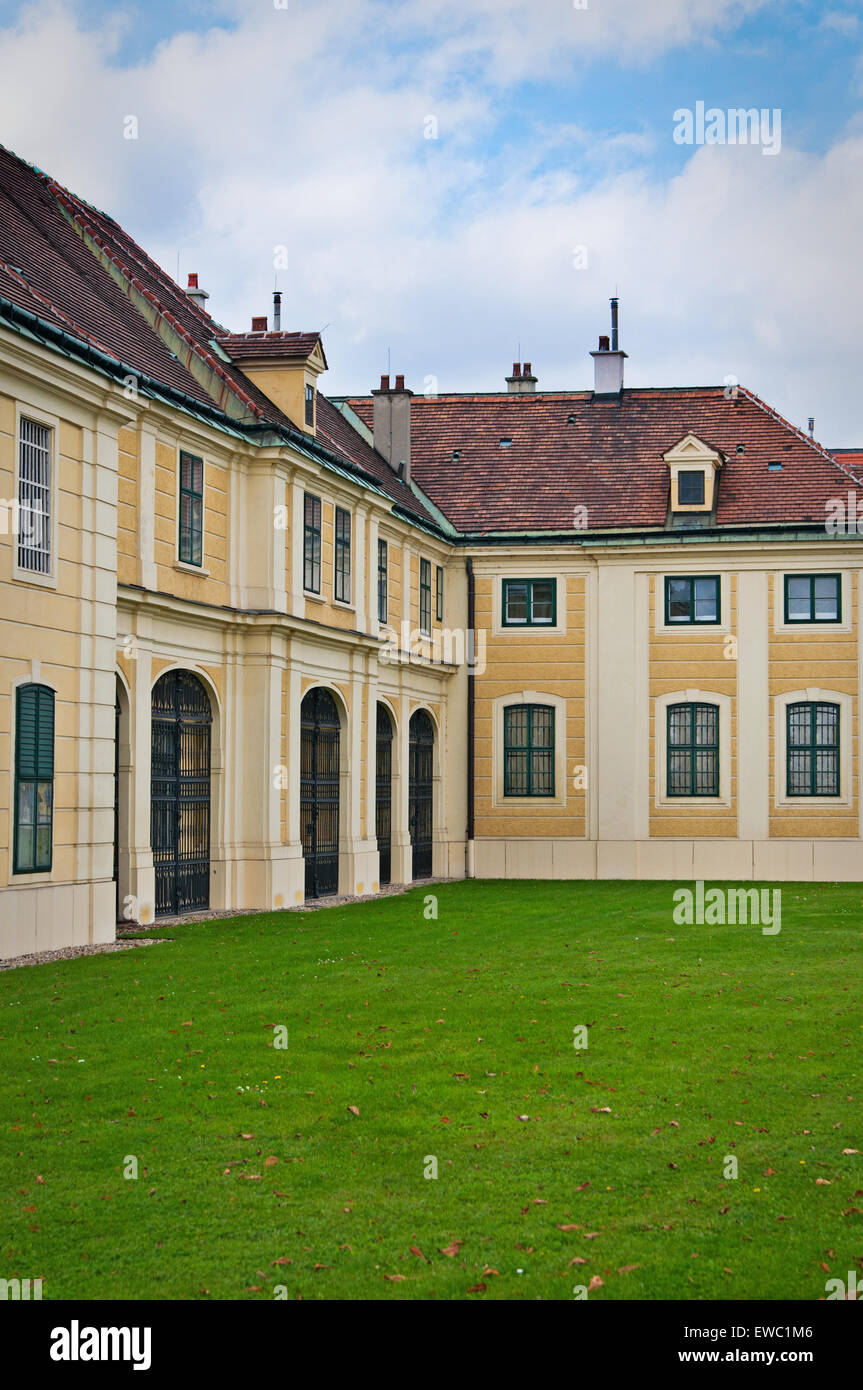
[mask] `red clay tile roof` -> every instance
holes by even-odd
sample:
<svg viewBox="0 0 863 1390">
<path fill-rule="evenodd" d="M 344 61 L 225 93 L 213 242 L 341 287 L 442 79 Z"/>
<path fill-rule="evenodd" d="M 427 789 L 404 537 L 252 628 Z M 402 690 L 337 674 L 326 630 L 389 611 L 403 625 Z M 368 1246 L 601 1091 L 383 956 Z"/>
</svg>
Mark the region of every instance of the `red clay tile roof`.
<svg viewBox="0 0 863 1390">
<path fill-rule="evenodd" d="M 213 349 L 212 343 L 240 345 L 254 335 L 230 335 L 156 264 L 112 218 L 82 200 L 49 177 L 0 145 L 0 297 L 128 367 L 210 409 L 224 409 L 226 391 L 238 402 L 247 422 L 302 433 L 232 362 L 224 362 Z M 321 445 L 354 471 L 359 470 L 396 502 L 427 523 L 434 517 L 345 419 L 319 395 L 318 423 Z M 179 342 L 176 355 L 132 300 L 135 294 L 166 323 Z M 320 335 L 285 333 L 280 339 L 293 352 L 295 343 L 312 350 Z M 196 358 L 219 386 L 209 392 L 185 364 Z M 111 271 L 98 258 L 107 257 Z"/>
<path fill-rule="evenodd" d="M 413 479 L 461 532 L 573 531 L 575 507 L 586 506 L 588 530 L 665 528 L 669 498 L 669 470 L 662 456 L 690 432 L 727 457 L 719 475 L 716 524 L 721 527 L 823 522 L 826 502 L 854 485 L 853 473 L 748 391 L 738 387 L 737 398 L 728 398 L 725 387 L 625 390 L 621 400 L 594 402 L 591 392 L 414 396 L 411 405 L 411 463 Z M 372 399 L 363 396 L 347 402 L 369 427 L 373 420 Z"/>
<path fill-rule="evenodd" d="M 236 362 L 275 358 L 303 360 L 309 357 L 321 340 L 320 333 L 284 332 L 267 331 L 236 334 L 217 334 L 216 338 L 221 348 Z M 323 344 L 320 349 L 323 355 Z"/>
</svg>

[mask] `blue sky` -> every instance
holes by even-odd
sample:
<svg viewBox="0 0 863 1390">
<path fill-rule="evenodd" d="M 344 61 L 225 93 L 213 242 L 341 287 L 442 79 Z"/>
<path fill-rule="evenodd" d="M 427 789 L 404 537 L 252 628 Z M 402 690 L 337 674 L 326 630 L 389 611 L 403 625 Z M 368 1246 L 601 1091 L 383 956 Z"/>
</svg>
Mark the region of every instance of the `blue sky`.
<svg viewBox="0 0 863 1390">
<path fill-rule="evenodd" d="M 861 293 L 857 231 L 863 208 L 863 5 L 773 0 L 588 0 L 587 8 L 556 0 L 292 0 L 278 12 L 271 0 L 183 0 L 128 7 L 92 0 L 23 4 L 0 0 L 0 139 L 115 215 L 171 273 L 198 270 L 215 316 L 235 329 L 269 308 L 275 246 L 287 247 L 288 268 L 280 277 L 290 327 L 326 329 L 330 392 L 368 389 L 390 354 L 417 388 L 430 376 L 444 389 L 498 389 L 520 345 L 547 388 L 590 384 L 589 350 L 606 326 L 608 296 L 619 288 L 629 382 L 640 385 L 702 384 L 736 376 L 800 425 L 815 414 L 818 436 L 831 445 L 863 442 L 859 395 Z M 716 108 L 780 108 L 782 144 L 774 159 L 755 148 L 679 145 L 672 140 L 673 112 L 701 101 Z M 122 122 L 131 113 L 140 122 L 137 140 L 123 139 Z M 423 138 L 428 115 L 438 121 L 437 139 Z M 574 268 L 574 248 L 586 247 L 588 265 Z M 37 102 L 31 75 L 37 64 L 44 78 Z"/>
</svg>

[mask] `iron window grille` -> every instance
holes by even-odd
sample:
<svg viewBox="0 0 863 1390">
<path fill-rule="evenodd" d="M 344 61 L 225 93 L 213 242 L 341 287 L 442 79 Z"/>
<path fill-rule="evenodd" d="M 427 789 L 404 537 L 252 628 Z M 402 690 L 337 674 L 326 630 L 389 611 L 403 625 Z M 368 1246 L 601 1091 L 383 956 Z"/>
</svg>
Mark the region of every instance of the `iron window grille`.
<svg viewBox="0 0 863 1390">
<path fill-rule="evenodd" d="M 721 622 L 720 577 L 715 576 L 687 576 L 665 577 L 665 625 L 680 624 L 717 624 Z"/>
<path fill-rule="evenodd" d="M 839 754 L 840 750 L 839 706 L 833 703 L 801 702 L 787 706 L 786 769 L 787 773 L 786 790 L 788 796 L 838 796 L 840 792 Z"/>
<path fill-rule="evenodd" d="M 36 683 L 18 687 L 16 694 L 14 851 L 14 873 L 47 872 L 52 868 L 54 750 L 55 696 L 51 689 Z"/>
<path fill-rule="evenodd" d="M 203 459 L 182 451 L 180 458 L 179 561 L 197 566 L 202 566 L 203 512 Z"/>
<path fill-rule="evenodd" d="M 554 760 L 555 740 L 554 707 L 539 705 L 516 705 L 504 708 L 504 795 L 524 797 L 553 797 L 555 793 Z"/>
<path fill-rule="evenodd" d="M 556 579 L 503 579 L 502 600 L 502 626 L 554 626 L 557 620 L 556 611 Z"/>
<path fill-rule="evenodd" d="M 51 573 L 51 428 L 21 417 L 19 445 L 17 541 L 18 568 L 29 572 L 47 575 Z"/>
<path fill-rule="evenodd" d="M 442 566 L 436 566 L 436 585 L 435 608 L 437 622 L 442 622 L 444 615 L 444 572 Z"/>
<path fill-rule="evenodd" d="M 703 703 L 683 703 L 670 706 L 667 711 L 667 796 L 714 797 L 719 796 L 719 706 Z"/>
<path fill-rule="evenodd" d="M 348 604 L 351 598 L 351 517 L 349 511 L 336 507 L 335 512 L 335 599 Z"/>
<path fill-rule="evenodd" d="M 388 605 L 388 549 L 386 540 L 378 539 L 378 620 L 382 623 L 387 623 Z"/>
<path fill-rule="evenodd" d="M 422 635 L 430 635 L 431 631 L 431 561 L 421 558 L 420 563 L 419 619 L 419 628 Z"/>
<path fill-rule="evenodd" d="M 304 589 L 314 593 L 320 593 L 321 587 L 321 502 L 319 498 L 309 494 L 304 494 Z"/>
<path fill-rule="evenodd" d="M 784 580 L 784 617 L 786 623 L 841 623 L 841 576 L 837 574 L 807 574 L 803 575 L 785 575 Z"/>
</svg>

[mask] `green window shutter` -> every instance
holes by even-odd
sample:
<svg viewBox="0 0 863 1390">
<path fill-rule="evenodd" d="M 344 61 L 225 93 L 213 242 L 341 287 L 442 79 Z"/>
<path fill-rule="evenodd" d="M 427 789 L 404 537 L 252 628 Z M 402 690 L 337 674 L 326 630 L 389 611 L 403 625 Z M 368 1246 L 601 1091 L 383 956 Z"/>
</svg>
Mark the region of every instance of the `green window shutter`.
<svg viewBox="0 0 863 1390">
<path fill-rule="evenodd" d="M 16 697 L 14 840 L 14 873 L 50 871 L 52 860 L 54 746 L 54 693 L 48 687 L 32 684 L 17 688 Z"/>
<path fill-rule="evenodd" d="M 180 485 L 179 508 L 179 558 L 182 562 L 202 566 L 203 512 L 203 459 L 181 451 L 179 475 Z"/>
</svg>

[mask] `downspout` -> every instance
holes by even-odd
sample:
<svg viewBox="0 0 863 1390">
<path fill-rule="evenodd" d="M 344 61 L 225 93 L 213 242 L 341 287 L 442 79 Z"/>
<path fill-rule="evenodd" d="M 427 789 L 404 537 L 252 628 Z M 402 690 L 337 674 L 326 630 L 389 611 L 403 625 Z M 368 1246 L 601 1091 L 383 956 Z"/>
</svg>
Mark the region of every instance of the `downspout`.
<svg viewBox="0 0 863 1390">
<path fill-rule="evenodd" d="M 475 582 L 472 559 L 467 557 L 466 565 L 468 593 L 467 616 L 467 650 L 468 658 L 467 681 L 467 791 L 466 878 L 475 878 L 474 851 L 474 825 L 475 779 L 474 758 L 475 736 Z"/>
</svg>

